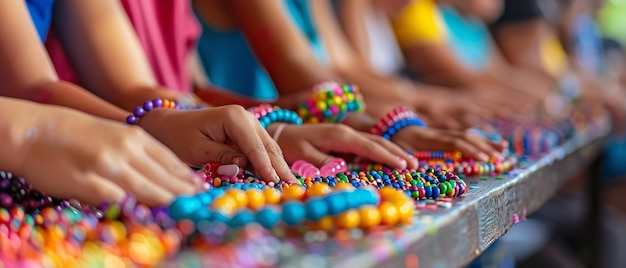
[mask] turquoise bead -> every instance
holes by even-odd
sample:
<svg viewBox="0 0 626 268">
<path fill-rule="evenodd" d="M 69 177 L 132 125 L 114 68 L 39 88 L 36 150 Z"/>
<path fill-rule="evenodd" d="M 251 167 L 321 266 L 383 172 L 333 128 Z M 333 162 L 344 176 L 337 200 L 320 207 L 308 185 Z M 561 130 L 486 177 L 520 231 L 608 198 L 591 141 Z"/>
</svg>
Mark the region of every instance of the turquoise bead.
<svg viewBox="0 0 626 268">
<path fill-rule="evenodd" d="M 257 222 L 262 226 L 267 229 L 271 229 L 275 227 L 279 220 L 280 220 L 281 216 L 276 208 L 270 207 L 264 207 L 256 213 L 255 218 L 256 222 Z"/>
<path fill-rule="evenodd" d="M 328 207 L 326 203 L 323 199 L 319 198 L 314 198 L 316 199 L 312 199 L 308 200 L 305 206 L 307 218 L 308 219 L 312 221 L 316 221 L 322 218 L 328 214 Z"/>
<path fill-rule="evenodd" d="M 342 195 L 337 193 L 333 193 L 331 194 L 326 196 L 325 199 L 327 205 L 329 209 L 329 213 L 332 215 L 336 215 L 341 213 L 345 211 L 346 210 L 348 206 L 346 198 Z"/>
<path fill-rule="evenodd" d="M 296 202 L 289 202 L 291 203 L 284 204 L 283 207 L 282 215 L 282 219 L 287 225 L 292 226 L 293 226 L 299 223 L 304 219 L 306 215 L 306 211 L 304 206 L 300 203 Z"/>
<path fill-rule="evenodd" d="M 254 215 L 251 211 L 247 210 L 242 210 L 237 213 L 229 222 L 229 226 L 232 228 L 239 228 L 244 226 L 248 224 L 253 221 L 254 221 Z"/>
<path fill-rule="evenodd" d="M 180 196 L 173 201 L 168 208 L 168 212 L 171 217 L 176 220 L 179 220 L 188 218 L 201 207 L 201 203 L 199 199 L 195 197 L 189 196 Z"/>
</svg>

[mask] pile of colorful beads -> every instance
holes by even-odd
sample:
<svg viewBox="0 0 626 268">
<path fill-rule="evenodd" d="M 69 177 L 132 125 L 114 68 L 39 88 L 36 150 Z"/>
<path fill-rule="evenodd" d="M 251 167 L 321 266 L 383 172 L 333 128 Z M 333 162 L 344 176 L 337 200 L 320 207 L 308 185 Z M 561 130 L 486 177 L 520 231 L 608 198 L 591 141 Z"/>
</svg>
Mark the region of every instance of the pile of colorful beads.
<svg viewBox="0 0 626 268">
<path fill-rule="evenodd" d="M 362 228 L 366 229 L 376 227 L 380 225 L 390 226 L 411 222 L 415 204 L 412 200 L 401 192 L 389 187 L 378 190 L 371 188 L 354 189 L 349 183 L 339 183 L 333 190 L 328 184 L 320 183 L 313 184 L 308 190 L 299 185 L 294 185 L 284 188 L 283 192 L 265 186 L 261 184 L 234 184 L 224 188 L 211 189 L 195 196 L 178 197 L 168 208 L 169 215 L 176 220 L 190 220 L 198 226 L 204 224 L 223 223 L 232 228 L 238 228 L 253 223 L 257 223 L 266 228 L 308 226 L 310 230 L 323 230 L 327 231 L 343 229 Z M 248 185 L 246 190 L 241 189 Z"/>
<path fill-rule="evenodd" d="M 359 112 L 363 110 L 362 98 L 358 86 L 351 84 L 341 84 L 333 82 L 324 82 L 317 85 L 313 88 L 313 92 L 311 98 L 302 103 L 296 112 L 304 122 L 309 123 L 331 122 L 332 123 L 341 122 L 349 112 Z"/>
</svg>

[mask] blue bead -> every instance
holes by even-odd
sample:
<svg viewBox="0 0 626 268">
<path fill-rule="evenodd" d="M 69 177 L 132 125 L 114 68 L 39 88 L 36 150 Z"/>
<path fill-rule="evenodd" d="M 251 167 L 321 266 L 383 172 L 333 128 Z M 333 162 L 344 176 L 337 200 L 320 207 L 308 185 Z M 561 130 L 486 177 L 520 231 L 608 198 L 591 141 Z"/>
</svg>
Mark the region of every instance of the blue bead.
<svg viewBox="0 0 626 268">
<path fill-rule="evenodd" d="M 202 205 L 206 206 L 210 205 L 213 200 L 213 198 L 209 193 L 205 192 L 206 193 L 201 193 L 195 196 L 200 200 L 200 201 Z"/>
<path fill-rule="evenodd" d="M 252 186 L 248 184 L 243 184 L 242 186 L 241 184 L 241 189 L 243 190 L 247 190 Z"/>
<path fill-rule="evenodd" d="M 307 218 L 308 219 L 312 221 L 316 221 L 322 218 L 328 214 L 328 207 L 326 203 L 323 199 L 319 198 L 314 198 L 316 199 L 312 199 L 308 200 L 305 206 Z"/>
<path fill-rule="evenodd" d="M 211 219 L 215 222 L 219 222 L 227 224 L 230 222 L 230 217 L 220 212 L 216 212 L 218 213 L 214 213 L 211 215 Z"/>
<path fill-rule="evenodd" d="M 230 227 L 235 229 L 246 225 L 253 221 L 254 221 L 254 214 L 250 211 L 246 209 L 246 210 L 239 211 L 234 217 L 230 219 L 229 224 Z"/>
<path fill-rule="evenodd" d="M 299 224 L 304 219 L 306 215 L 306 211 L 305 207 L 301 203 L 295 202 L 291 202 L 283 205 L 282 218 L 282 219 L 287 225 L 292 226 Z"/>
<path fill-rule="evenodd" d="M 195 197 L 189 196 L 178 196 L 168 207 L 168 212 L 171 217 L 176 220 L 185 219 L 190 217 L 194 213 L 201 207 L 201 203 L 199 199 Z"/>
<path fill-rule="evenodd" d="M 433 199 L 437 199 L 439 197 L 440 193 L 440 191 L 438 187 L 434 186 L 430 188 L 432 188 L 432 197 Z"/>
<path fill-rule="evenodd" d="M 279 214 L 277 209 L 272 207 L 264 207 L 256 213 L 255 218 L 256 222 L 260 223 L 259 224 L 267 229 L 271 229 L 274 228 L 280 219 L 281 215 Z"/>
<path fill-rule="evenodd" d="M 212 214 L 210 210 L 206 207 L 203 207 L 192 214 L 189 218 L 191 220 L 196 224 L 202 221 L 207 221 L 211 220 Z"/>
<path fill-rule="evenodd" d="M 330 187 L 335 187 L 336 186 L 336 182 L 332 181 L 334 182 L 330 182 L 328 183 Z"/>
<path fill-rule="evenodd" d="M 331 193 L 333 194 L 328 195 L 324 198 L 329 209 L 329 213 L 332 215 L 336 215 L 345 211 L 347 207 L 347 201 L 344 196 L 341 195 L 336 193 Z"/>
<path fill-rule="evenodd" d="M 361 194 L 354 192 L 341 192 L 343 193 L 339 193 L 344 196 L 344 197 L 347 202 L 347 208 L 350 209 L 355 209 L 362 205 L 362 199 L 362 194 Z"/>
<path fill-rule="evenodd" d="M 398 183 L 395 183 L 391 185 L 393 186 L 393 187 L 397 189 L 401 187 L 400 186 Z"/>
<path fill-rule="evenodd" d="M 430 186 L 424 186 L 425 194 L 426 198 L 428 198 L 432 197 L 432 187 Z"/>
</svg>

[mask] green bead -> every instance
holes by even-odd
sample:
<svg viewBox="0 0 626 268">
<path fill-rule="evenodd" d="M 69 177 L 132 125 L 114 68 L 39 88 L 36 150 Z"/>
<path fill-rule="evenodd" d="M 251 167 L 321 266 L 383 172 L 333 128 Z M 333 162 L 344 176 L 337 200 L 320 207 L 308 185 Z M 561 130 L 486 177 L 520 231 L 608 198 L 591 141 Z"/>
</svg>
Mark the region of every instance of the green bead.
<svg viewBox="0 0 626 268">
<path fill-rule="evenodd" d="M 26 214 L 25 217 L 25 222 L 32 227 L 35 224 L 34 219 L 31 214 Z"/>
<path fill-rule="evenodd" d="M 419 198 L 419 192 L 417 191 L 413 191 L 412 193 L 411 191 L 411 196 L 414 198 Z"/>
<path fill-rule="evenodd" d="M 446 186 L 446 190 L 445 194 L 447 195 L 450 194 L 453 188 L 449 182 L 447 181 L 444 182 L 444 183 Z"/>
<path fill-rule="evenodd" d="M 417 185 L 418 181 L 414 179 L 412 180 L 411 180 L 410 184 L 414 186 Z"/>
<path fill-rule="evenodd" d="M 444 183 L 440 183 L 438 187 L 439 187 L 440 192 L 440 196 L 441 194 L 445 194 L 447 192 L 447 188 L 448 188 L 446 184 Z"/>
<path fill-rule="evenodd" d="M 503 177 L 497 177 L 494 179 L 499 180 L 503 180 Z"/>
</svg>

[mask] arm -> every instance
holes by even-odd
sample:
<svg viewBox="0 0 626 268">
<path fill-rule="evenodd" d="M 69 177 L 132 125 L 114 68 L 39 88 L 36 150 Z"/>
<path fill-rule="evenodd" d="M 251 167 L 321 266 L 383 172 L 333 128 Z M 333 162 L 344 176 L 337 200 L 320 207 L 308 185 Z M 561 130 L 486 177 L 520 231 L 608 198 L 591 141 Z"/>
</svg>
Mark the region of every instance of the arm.
<svg viewBox="0 0 626 268">
<path fill-rule="evenodd" d="M 127 110 L 132 109 L 146 100 L 156 98 L 176 99 L 176 94 L 159 88 L 131 25 L 119 1 L 98 1 L 58 0 L 55 7 L 54 26 L 57 30 L 59 38 L 67 53 L 69 58 L 77 73 L 88 89 L 107 100 Z"/>
<path fill-rule="evenodd" d="M 23 1 L 5 1 L 0 4 L 0 32 L 2 36 L 0 42 L 0 71 L 0 94 L 8 96 L 75 108 L 102 117 L 122 122 L 126 116 L 125 112 L 103 101 L 79 87 L 59 81 L 53 66 L 42 44 L 30 19 L 30 15 Z"/>
</svg>

